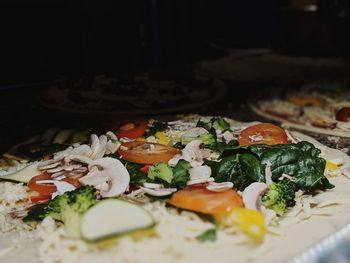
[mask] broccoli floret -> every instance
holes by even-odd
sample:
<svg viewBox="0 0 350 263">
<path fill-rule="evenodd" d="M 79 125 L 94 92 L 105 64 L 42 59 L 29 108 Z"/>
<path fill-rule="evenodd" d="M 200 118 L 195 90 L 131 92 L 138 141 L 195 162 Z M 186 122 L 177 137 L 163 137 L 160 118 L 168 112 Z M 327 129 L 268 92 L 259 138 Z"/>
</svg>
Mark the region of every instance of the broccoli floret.
<svg viewBox="0 0 350 263">
<path fill-rule="evenodd" d="M 267 208 L 274 210 L 277 214 L 277 215 L 282 215 L 286 212 L 287 208 L 287 207 L 291 207 L 295 205 L 295 189 L 296 191 L 295 185 L 292 181 L 288 180 L 284 180 L 279 182 L 270 184 L 269 187 L 269 191 L 263 196 L 262 200 L 262 204 Z"/>
<path fill-rule="evenodd" d="M 169 183 L 172 181 L 173 177 L 173 172 L 169 165 L 168 165 L 164 163 L 160 162 L 161 163 L 157 163 L 151 166 L 148 171 L 148 177 L 151 179 L 159 178 Z"/>
<path fill-rule="evenodd" d="M 217 117 L 215 117 L 211 119 L 212 127 L 216 129 L 217 130 L 221 130 L 219 131 L 223 132 L 230 129 L 230 126 L 228 122 L 223 118 L 219 116 Z"/>
<path fill-rule="evenodd" d="M 96 195 L 94 188 L 90 186 L 86 186 L 63 194 L 56 197 L 46 204 L 41 204 L 37 206 L 33 209 L 29 211 L 27 216 L 22 220 L 27 221 L 34 221 L 43 220 L 44 218 L 49 216 L 56 220 L 64 223 L 66 230 L 67 235 L 74 238 L 80 238 L 80 223 L 82 215 L 92 206 L 97 202 Z"/>
<path fill-rule="evenodd" d="M 223 118 L 219 116 L 211 118 L 210 122 L 204 122 L 200 120 L 197 122 L 196 127 L 202 127 L 209 131 L 213 128 L 216 130 L 221 130 L 219 131 L 223 132 L 230 129 L 230 124 Z"/>
<path fill-rule="evenodd" d="M 196 137 L 182 137 L 181 139 L 181 143 L 185 145 L 194 140 L 200 140 L 207 146 L 211 146 L 215 144 L 216 143 L 216 139 L 214 135 L 210 133 L 205 133 L 207 134 L 203 134 Z"/>
</svg>

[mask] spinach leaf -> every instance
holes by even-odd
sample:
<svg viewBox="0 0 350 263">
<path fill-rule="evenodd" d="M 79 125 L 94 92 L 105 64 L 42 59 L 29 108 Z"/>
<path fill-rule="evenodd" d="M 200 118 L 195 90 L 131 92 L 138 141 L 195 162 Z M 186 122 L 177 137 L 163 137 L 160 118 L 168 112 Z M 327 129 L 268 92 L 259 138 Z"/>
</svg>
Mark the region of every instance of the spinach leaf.
<svg viewBox="0 0 350 263">
<path fill-rule="evenodd" d="M 211 229 L 207 230 L 206 231 L 196 237 L 197 240 L 201 242 L 212 241 L 210 242 L 216 241 L 217 237 L 217 232 L 216 228 Z"/>
<path fill-rule="evenodd" d="M 283 173 L 287 174 L 290 176 L 294 177 L 294 181 L 299 189 L 309 192 L 313 192 L 316 190 L 326 190 L 334 187 L 324 175 L 325 165 L 325 160 L 319 156 L 320 154 L 320 150 L 316 148 L 310 143 L 303 141 L 296 144 L 276 145 L 271 146 L 263 145 L 255 145 L 248 148 L 259 157 L 262 165 L 265 165 L 268 161 L 272 164 L 271 168 L 272 174 L 272 179 L 276 181 Z"/>
<path fill-rule="evenodd" d="M 210 163 L 215 166 L 213 171 L 213 176 L 217 182 L 222 182 L 229 181 L 233 183 L 235 188 L 239 190 L 242 190 L 250 184 L 255 181 L 261 181 L 263 177 L 261 173 L 261 169 L 259 160 L 252 154 L 236 154 L 225 157 L 217 164 Z"/>
<path fill-rule="evenodd" d="M 133 185 L 137 186 L 141 186 L 145 183 L 155 182 L 153 181 L 155 180 L 150 179 L 146 174 L 140 171 L 140 167 L 141 169 L 143 166 L 142 164 L 138 164 L 130 162 L 124 161 L 122 161 L 124 164 L 130 175 L 130 184 Z"/>
<path fill-rule="evenodd" d="M 232 140 L 227 144 L 223 142 L 217 142 L 213 145 L 208 147 L 208 148 L 217 152 L 221 154 L 220 155 L 224 153 L 226 150 L 226 152 L 230 150 L 234 150 L 238 148 L 239 148 L 238 142 L 236 140 Z"/>
<path fill-rule="evenodd" d="M 321 152 L 310 143 L 303 141 L 296 144 L 271 145 L 254 145 L 242 147 L 234 146 L 224 150 L 224 156 L 230 154 L 217 163 L 208 163 L 212 170 L 215 181 L 221 182 L 224 181 L 231 181 L 236 189 L 241 190 L 250 183 L 256 181 L 264 181 L 265 177 L 265 169 L 266 163 L 271 162 L 272 179 L 276 182 L 285 173 L 293 178 L 297 188 L 311 193 L 317 190 L 326 190 L 334 187 L 324 175 L 325 165 L 325 160 L 319 156 Z"/>
<path fill-rule="evenodd" d="M 189 179 L 189 170 L 191 166 L 189 162 L 185 160 L 181 159 L 181 161 L 180 159 L 175 167 L 174 166 L 173 173 L 173 178 L 170 184 L 170 187 L 174 187 L 180 189 L 182 189 L 186 187 L 187 186 L 187 182 Z"/>
<path fill-rule="evenodd" d="M 166 122 L 158 121 L 154 121 L 151 126 L 148 127 L 146 131 L 145 137 L 153 136 L 156 132 L 160 131 L 164 131 L 164 130 L 168 129 L 168 123 Z"/>
</svg>

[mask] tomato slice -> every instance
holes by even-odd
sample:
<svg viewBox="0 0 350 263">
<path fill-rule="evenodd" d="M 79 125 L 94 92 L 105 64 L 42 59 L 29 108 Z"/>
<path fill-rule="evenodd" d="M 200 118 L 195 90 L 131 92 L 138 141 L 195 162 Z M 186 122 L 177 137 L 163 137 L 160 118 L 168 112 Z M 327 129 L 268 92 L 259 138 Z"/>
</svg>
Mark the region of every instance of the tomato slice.
<svg viewBox="0 0 350 263">
<path fill-rule="evenodd" d="M 136 163 L 145 164 L 153 164 L 161 162 L 167 163 L 175 154 L 179 153 L 179 150 L 169 146 L 153 143 L 138 141 L 127 142 L 122 144 L 119 149 L 118 152 L 124 160 Z"/>
<path fill-rule="evenodd" d="M 151 166 L 152 165 L 146 165 L 142 167 L 139 169 L 139 170 L 144 173 L 147 174 L 149 169 Z"/>
<path fill-rule="evenodd" d="M 262 123 L 255 125 L 251 126 L 241 131 L 239 138 L 239 145 L 244 146 L 244 145 L 263 144 L 273 145 L 276 144 L 288 144 L 288 137 L 284 129 L 270 123 Z"/>
<path fill-rule="evenodd" d="M 30 198 L 31 202 L 34 203 L 41 202 L 45 202 L 51 200 L 51 195 L 41 195 L 37 192 L 33 192 L 37 194 L 33 195 L 31 195 Z"/>
<path fill-rule="evenodd" d="M 350 108 L 348 107 L 344 107 L 337 111 L 336 116 L 336 120 L 344 122 L 346 122 L 350 121 Z"/>
<path fill-rule="evenodd" d="M 147 121 L 143 121 L 145 120 L 138 122 L 130 122 L 126 123 L 118 128 L 118 129 L 115 133 L 118 138 L 126 137 L 127 138 L 135 139 L 141 137 L 145 134 L 147 127 Z"/>
<path fill-rule="evenodd" d="M 220 192 L 215 192 L 207 190 L 205 186 L 201 185 L 194 185 L 188 187 L 173 194 L 170 200 L 170 204 L 176 207 L 189 210 L 203 213 L 208 214 L 216 214 L 221 213 L 228 212 L 234 208 L 243 206 L 243 202 L 241 197 L 232 189 L 226 191 Z"/>
<path fill-rule="evenodd" d="M 38 184 L 37 181 L 46 180 L 52 180 L 51 175 L 45 172 L 41 174 L 33 177 L 28 183 L 28 188 L 39 193 L 41 195 L 48 196 L 57 191 L 57 189 L 55 185 L 51 184 Z"/>
</svg>

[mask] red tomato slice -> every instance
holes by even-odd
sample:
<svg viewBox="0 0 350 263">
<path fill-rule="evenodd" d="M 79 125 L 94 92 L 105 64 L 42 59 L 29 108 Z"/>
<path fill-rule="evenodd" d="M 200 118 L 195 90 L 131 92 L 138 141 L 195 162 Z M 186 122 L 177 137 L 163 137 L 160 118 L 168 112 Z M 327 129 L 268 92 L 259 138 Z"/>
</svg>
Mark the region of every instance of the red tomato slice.
<svg viewBox="0 0 350 263">
<path fill-rule="evenodd" d="M 262 123 L 255 125 L 251 126 L 241 131 L 239 138 L 239 145 L 244 146 L 244 145 L 263 144 L 273 145 L 276 144 L 288 144 L 288 137 L 284 129 L 270 123 Z"/>
<path fill-rule="evenodd" d="M 37 181 L 46 180 L 52 180 L 51 175 L 45 172 L 41 174 L 33 177 L 28 183 L 28 188 L 39 193 L 41 195 L 47 196 L 52 194 L 52 193 L 56 192 L 57 189 L 55 185 L 51 184 L 37 184 Z"/>
<path fill-rule="evenodd" d="M 179 153 L 179 150 L 169 146 L 153 143 L 138 141 L 127 142 L 122 144 L 119 149 L 118 152 L 124 160 L 136 163 L 145 164 L 154 164 L 159 162 L 163 162 L 167 163 L 175 154 Z"/>
<path fill-rule="evenodd" d="M 348 107 L 344 107 L 337 111 L 336 116 L 336 120 L 344 122 L 348 122 L 350 119 L 350 108 Z"/>
<path fill-rule="evenodd" d="M 133 123 L 134 122 L 129 122 L 121 126 L 115 133 L 118 138 L 126 137 L 127 138 L 135 139 L 141 137 L 145 134 L 147 127 L 147 121 L 139 121 L 141 122 L 137 122 Z"/>
<path fill-rule="evenodd" d="M 142 167 L 139 169 L 139 170 L 144 173 L 147 174 L 149 169 L 151 166 L 152 165 L 146 165 Z"/>
<path fill-rule="evenodd" d="M 220 192 L 215 192 L 207 190 L 204 185 L 193 185 L 195 186 L 190 186 L 173 194 L 170 200 L 170 204 L 178 208 L 199 212 L 207 214 L 215 214 L 227 212 L 236 207 L 242 207 L 243 203 L 242 198 L 232 189 L 226 191 Z"/>
<path fill-rule="evenodd" d="M 38 192 L 38 195 L 31 195 L 30 198 L 31 202 L 34 203 L 41 202 L 45 202 L 51 200 L 51 195 L 40 195 Z"/>
</svg>

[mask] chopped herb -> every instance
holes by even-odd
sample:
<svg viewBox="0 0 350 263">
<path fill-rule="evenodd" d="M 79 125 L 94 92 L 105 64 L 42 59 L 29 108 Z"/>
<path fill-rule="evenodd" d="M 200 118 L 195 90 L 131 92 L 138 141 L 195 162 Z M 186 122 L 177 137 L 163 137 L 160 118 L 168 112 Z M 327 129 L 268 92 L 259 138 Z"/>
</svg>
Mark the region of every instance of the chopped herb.
<svg viewBox="0 0 350 263">
<path fill-rule="evenodd" d="M 189 179 L 189 170 L 191 166 L 189 162 L 185 160 L 181 159 L 182 160 L 179 160 L 177 164 L 173 169 L 173 179 L 171 182 L 170 186 L 175 188 L 182 189 L 186 187 L 187 186 L 187 182 Z"/>
<path fill-rule="evenodd" d="M 217 237 L 217 232 L 216 228 L 214 228 L 212 229 L 206 230 L 206 231 L 196 237 L 197 240 L 201 242 L 211 241 L 210 242 L 216 241 Z"/>
</svg>

